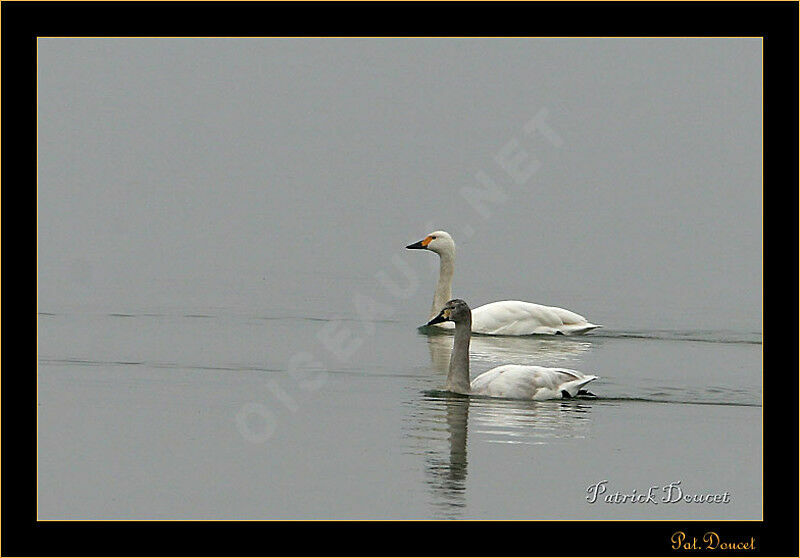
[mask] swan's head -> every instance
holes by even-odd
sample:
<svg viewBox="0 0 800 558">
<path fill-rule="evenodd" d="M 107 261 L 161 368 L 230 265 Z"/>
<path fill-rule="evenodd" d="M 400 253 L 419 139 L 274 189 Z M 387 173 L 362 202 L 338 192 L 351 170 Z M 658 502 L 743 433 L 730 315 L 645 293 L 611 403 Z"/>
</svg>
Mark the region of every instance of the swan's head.
<svg viewBox="0 0 800 558">
<path fill-rule="evenodd" d="M 427 325 L 432 325 L 447 321 L 452 321 L 456 323 L 463 322 L 471 319 L 471 311 L 466 302 L 460 299 L 454 299 L 447 302 L 443 308 L 436 317 L 429 321 Z"/>
<path fill-rule="evenodd" d="M 420 249 L 433 251 L 441 255 L 443 253 L 454 253 L 455 247 L 454 241 L 449 233 L 439 230 L 431 233 L 422 240 L 416 243 L 407 246 L 406 249 Z"/>
</svg>

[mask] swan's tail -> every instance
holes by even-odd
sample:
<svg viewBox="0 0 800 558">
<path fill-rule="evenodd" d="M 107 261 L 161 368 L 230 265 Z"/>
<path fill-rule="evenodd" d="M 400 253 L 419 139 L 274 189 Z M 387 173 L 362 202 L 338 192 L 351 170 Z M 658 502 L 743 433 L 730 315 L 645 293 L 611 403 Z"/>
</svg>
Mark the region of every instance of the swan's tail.
<svg viewBox="0 0 800 558">
<path fill-rule="evenodd" d="M 567 335 L 579 335 L 584 334 L 595 329 L 603 327 L 604 326 L 589 323 L 575 324 L 565 324 L 558 329 L 560 330 L 555 333 L 559 333 Z"/>
<path fill-rule="evenodd" d="M 591 394 L 586 390 L 582 390 L 583 387 L 592 381 L 598 379 L 598 377 L 593 375 L 587 375 L 585 377 L 562 384 L 560 387 L 562 398 L 572 398 L 580 394 Z"/>
</svg>

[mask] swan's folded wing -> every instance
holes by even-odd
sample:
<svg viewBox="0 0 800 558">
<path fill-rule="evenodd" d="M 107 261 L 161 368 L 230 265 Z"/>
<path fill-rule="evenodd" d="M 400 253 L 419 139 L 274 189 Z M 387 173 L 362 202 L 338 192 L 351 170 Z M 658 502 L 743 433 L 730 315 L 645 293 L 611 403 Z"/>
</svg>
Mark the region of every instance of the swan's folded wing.
<svg viewBox="0 0 800 558">
<path fill-rule="evenodd" d="M 583 316 L 562 308 L 546 306 L 528 302 L 512 300 L 505 300 L 491 303 L 472 309 L 473 331 L 486 334 L 503 335 L 553 334 L 561 333 L 567 334 L 584 332 L 599 326 L 589 323 Z"/>
<path fill-rule="evenodd" d="M 533 399 L 547 394 L 547 398 L 560 394 L 560 385 L 583 380 L 587 377 L 578 371 L 560 368 L 550 368 L 537 366 L 505 365 L 490 370 L 476 377 L 471 383 L 471 389 L 474 394 L 495 397 L 502 397 L 518 399 Z"/>
</svg>

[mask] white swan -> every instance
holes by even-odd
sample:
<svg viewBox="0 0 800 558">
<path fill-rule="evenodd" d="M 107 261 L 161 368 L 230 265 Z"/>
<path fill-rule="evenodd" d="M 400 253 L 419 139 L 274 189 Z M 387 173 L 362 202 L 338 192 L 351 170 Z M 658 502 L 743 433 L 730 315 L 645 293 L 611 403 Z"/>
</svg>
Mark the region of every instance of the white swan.
<svg viewBox="0 0 800 558">
<path fill-rule="evenodd" d="M 469 377 L 469 350 L 472 320 L 470 308 L 463 300 L 455 299 L 447 302 L 437 316 L 428 322 L 428 326 L 446 322 L 454 322 L 455 332 L 445 390 L 461 394 L 515 399 L 538 400 L 572 398 L 581 395 L 594 395 L 582 388 L 598 377 L 584 374 L 575 370 L 560 368 L 549 368 L 538 366 L 508 365 L 499 366 L 481 374 L 470 382 Z"/>
<path fill-rule="evenodd" d="M 472 311 L 472 332 L 493 335 L 503 335 L 558 334 L 571 335 L 582 334 L 601 326 L 590 323 L 583 316 L 564 309 L 515 300 L 504 300 L 480 306 Z M 407 246 L 406 248 L 429 250 L 438 254 L 440 258 L 440 271 L 432 305 L 430 317 L 436 316 L 446 302 L 452 298 L 451 289 L 454 270 L 455 244 L 450 234 L 444 231 L 435 231 L 419 242 Z M 438 325 L 446 329 L 453 329 L 453 324 L 447 322 Z"/>
</svg>

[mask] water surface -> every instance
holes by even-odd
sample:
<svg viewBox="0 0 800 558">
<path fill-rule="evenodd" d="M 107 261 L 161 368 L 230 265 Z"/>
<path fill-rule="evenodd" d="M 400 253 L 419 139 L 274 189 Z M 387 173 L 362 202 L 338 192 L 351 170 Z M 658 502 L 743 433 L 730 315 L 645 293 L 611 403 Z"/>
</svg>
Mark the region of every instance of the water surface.
<svg viewBox="0 0 800 558">
<path fill-rule="evenodd" d="M 41 313 L 39 317 L 39 512 L 41 519 L 656 519 L 759 519 L 761 511 L 761 336 L 753 332 L 603 330 L 581 337 L 472 338 L 472 375 L 504 362 L 569 367 L 601 376 L 591 387 L 598 399 L 536 402 L 460 397 L 442 391 L 452 338 L 449 334 L 425 335 L 412 320 L 347 321 L 263 313 L 246 314 L 188 310 L 183 312 Z M 605 479 L 613 490 L 641 492 L 679 480 L 686 492 L 731 492 L 728 504 L 589 504 L 586 488 Z M 328 351 L 319 336 L 330 324 L 349 324 L 365 341 L 345 360 Z"/>
</svg>

